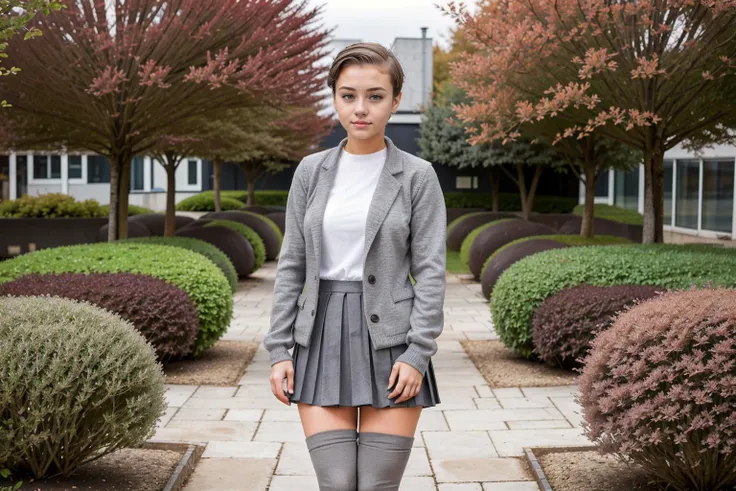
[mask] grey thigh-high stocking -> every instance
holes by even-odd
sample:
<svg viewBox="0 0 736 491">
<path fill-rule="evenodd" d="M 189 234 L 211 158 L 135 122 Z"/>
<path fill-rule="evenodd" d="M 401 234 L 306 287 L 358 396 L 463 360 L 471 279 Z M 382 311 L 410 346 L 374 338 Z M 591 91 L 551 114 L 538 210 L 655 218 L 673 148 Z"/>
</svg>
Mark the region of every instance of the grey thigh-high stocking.
<svg viewBox="0 0 736 491">
<path fill-rule="evenodd" d="M 411 451 L 414 440 L 413 437 L 382 433 L 370 432 L 360 432 L 358 438 L 358 491 L 398 491 Z"/>
<path fill-rule="evenodd" d="M 306 438 L 306 442 L 313 465 L 316 473 L 320 491 L 357 491 L 357 429 L 341 429 L 339 430 L 330 430 L 316 433 Z"/>
</svg>

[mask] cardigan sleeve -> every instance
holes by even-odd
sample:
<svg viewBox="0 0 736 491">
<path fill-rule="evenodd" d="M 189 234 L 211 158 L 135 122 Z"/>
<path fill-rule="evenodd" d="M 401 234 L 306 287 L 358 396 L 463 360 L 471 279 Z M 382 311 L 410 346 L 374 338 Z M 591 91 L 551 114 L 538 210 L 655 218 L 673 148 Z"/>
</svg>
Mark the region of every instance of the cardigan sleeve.
<svg viewBox="0 0 736 491">
<path fill-rule="evenodd" d="M 444 302 L 446 285 L 446 207 L 443 194 L 436 173 L 430 164 L 412 200 L 411 233 L 411 257 L 410 272 L 415 281 L 414 290 L 415 294 L 413 306 L 410 316 L 410 327 L 406 337 L 407 350 L 396 360 L 409 364 L 424 375 L 430 359 L 437 351 L 436 338 L 441 334 L 444 324 Z"/>
</svg>

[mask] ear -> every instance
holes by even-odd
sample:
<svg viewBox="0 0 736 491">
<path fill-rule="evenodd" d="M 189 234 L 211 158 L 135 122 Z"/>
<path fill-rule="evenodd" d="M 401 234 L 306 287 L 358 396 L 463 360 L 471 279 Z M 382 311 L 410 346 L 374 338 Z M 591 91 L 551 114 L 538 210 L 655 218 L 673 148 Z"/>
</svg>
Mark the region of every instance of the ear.
<svg viewBox="0 0 736 491">
<path fill-rule="evenodd" d="M 400 92 L 394 99 L 393 103 L 392 104 L 392 112 L 396 112 L 398 110 L 402 96 L 403 92 Z"/>
</svg>

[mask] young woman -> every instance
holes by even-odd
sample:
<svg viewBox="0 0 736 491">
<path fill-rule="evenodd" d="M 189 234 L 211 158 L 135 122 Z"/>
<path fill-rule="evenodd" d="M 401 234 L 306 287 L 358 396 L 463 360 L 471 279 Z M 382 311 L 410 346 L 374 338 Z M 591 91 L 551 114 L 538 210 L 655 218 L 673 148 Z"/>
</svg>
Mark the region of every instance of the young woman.
<svg viewBox="0 0 736 491">
<path fill-rule="evenodd" d="M 264 340 L 272 364 L 271 391 L 284 404 L 297 403 L 307 445 L 321 491 L 397 491 L 410 454 L 421 409 L 440 404 L 431 358 L 438 348 L 435 339 L 442 332 L 445 289 L 446 208 L 440 186 L 432 164 L 398 149 L 384 134 L 386 123 L 399 106 L 404 75 L 398 60 L 390 51 L 376 43 L 357 43 L 339 52 L 330 69 L 327 83 L 333 93 L 334 106 L 348 137 L 336 147 L 304 157 L 295 172 L 287 200 L 285 233 L 276 273 L 270 329 Z"/>
</svg>

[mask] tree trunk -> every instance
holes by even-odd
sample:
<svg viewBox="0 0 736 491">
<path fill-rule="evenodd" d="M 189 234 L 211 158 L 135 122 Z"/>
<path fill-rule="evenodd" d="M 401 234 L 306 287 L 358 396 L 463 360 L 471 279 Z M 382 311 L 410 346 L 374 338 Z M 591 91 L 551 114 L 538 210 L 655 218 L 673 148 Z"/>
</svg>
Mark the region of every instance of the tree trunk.
<svg viewBox="0 0 736 491">
<path fill-rule="evenodd" d="M 214 171 L 213 182 L 214 204 L 216 213 L 221 211 L 221 203 L 220 199 L 221 195 L 221 172 L 222 160 L 220 156 L 216 156 L 213 162 Z"/>
<path fill-rule="evenodd" d="M 528 205 L 526 184 L 523 166 L 522 162 L 516 164 L 517 170 L 517 184 L 519 189 L 521 201 L 521 208 L 523 218 L 528 220 L 531 210 L 529 210 Z"/>
<path fill-rule="evenodd" d="M 109 204 L 108 227 L 108 243 L 117 240 L 118 234 L 118 217 L 119 185 L 119 179 L 118 158 L 110 158 L 110 193 Z"/>
<path fill-rule="evenodd" d="M 644 155 L 645 173 L 645 191 L 643 237 L 643 243 L 647 244 L 656 243 L 660 243 L 664 242 L 663 229 L 664 195 L 664 151 L 660 145 L 655 145 L 651 151 L 646 151 Z"/>
<path fill-rule="evenodd" d="M 118 239 L 126 239 L 128 236 L 128 210 L 130 185 L 131 163 L 131 158 L 125 154 L 118 158 L 119 176 L 119 180 L 118 187 L 119 191 L 118 200 Z"/>
<path fill-rule="evenodd" d="M 489 166 L 489 177 L 491 185 L 492 201 L 492 212 L 497 213 L 500 211 L 500 175 L 498 170 L 493 166 Z"/>
<path fill-rule="evenodd" d="M 175 236 L 175 190 L 176 184 L 175 180 L 176 164 L 175 160 L 168 156 L 166 158 L 165 167 L 167 174 L 167 189 L 166 204 L 165 225 L 164 236 L 169 237 Z"/>
<path fill-rule="evenodd" d="M 584 212 L 581 227 L 580 236 L 586 238 L 592 238 L 594 235 L 594 212 L 595 190 L 597 182 L 596 175 L 596 163 L 588 160 L 583 162 L 583 170 L 585 178 L 585 193 Z"/>
<path fill-rule="evenodd" d="M 530 214 L 533 210 L 533 206 L 536 193 L 541 176 L 543 169 L 541 165 L 536 165 L 535 171 L 529 191 L 527 198 L 528 203 L 527 208 Z M 528 215 L 526 218 L 528 219 Z"/>
<path fill-rule="evenodd" d="M 247 186 L 248 194 L 246 206 L 250 207 L 255 205 L 255 173 L 250 164 L 243 164 L 243 168 L 245 172 L 247 181 Z"/>
</svg>

